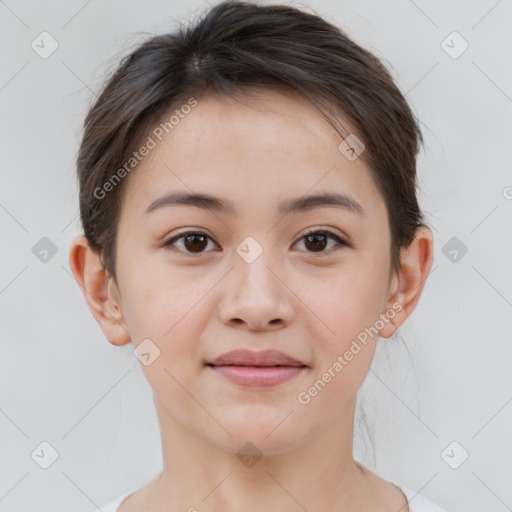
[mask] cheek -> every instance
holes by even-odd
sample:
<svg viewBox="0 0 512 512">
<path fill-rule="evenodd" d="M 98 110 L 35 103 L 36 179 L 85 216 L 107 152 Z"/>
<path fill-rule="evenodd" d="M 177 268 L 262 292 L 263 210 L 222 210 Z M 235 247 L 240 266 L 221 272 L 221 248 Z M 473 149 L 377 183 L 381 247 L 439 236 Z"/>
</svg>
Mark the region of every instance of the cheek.
<svg viewBox="0 0 512 512">
<path fill-rule="evenodd" d="M 168 338 L 175 337 L 175 330 L 189 319 L 194 313 L 196 306 L 207 293 L 210 286 L 208 280 L 184 269 L 179 270 L 161 265 L 153 265 L 149 268 L 134 264 L 130 273 L 126 273 L 125 286 L 126 300 L 123 301 L 123 312 L 130 331 L 140 337 L 153 337 L 165 343 Z"/>
<path fill-rule="evenodd" d="M 375 322 L 379 318 L 381 302 L 377 299 L 374 287 L 358 282 L 356 288 L 345 288 L 341 286 L 331 294 L 329 302 L 322 310 L 322 318 L 331 330 L 321 329 L 324 334 L 316 338 L 315 349 L 315 357 L 316 365 L 313 369 L 310 381 L 310 388 L 302 390 L 319 409 L 317 414 L 325 416 L 325 410 L 330 411 L 328 415 L 333 420 L 345 412 L 367 375 L 374 356 L 378 335 L 375 329 Z M 357 284 L 351 280 L 342 280 L 344 285 Z M 315 331 L 320 332 L 318 326 Z"/>
<path fill-rule="evenodd" d="M 199 357 L 198 359 L 200 333 L 203 328 L 198 320 L 201 303 L 196 304 L 201 298 L 194 295 L 181 294 L 174 291 L 164 292 L 160 283 L 156 290 L 149 279 L 134 284 L 125 310 L 127 326 L 130 333 L 134 350 L 146 379 L 153 392 L 165 399 L 170 410 L 188 410 L 190 406 L 190 397 L 181 386 L 189 389 L 200 368 Z"/>
<path fill-rule="evenodd" d="M 339 400 L 341 395 L 348 397 L 356 392 L 366 375 L 371 364 L 378 338 L 378 329 L 376 323 L 384 311 L 387 286 L 387 261 L 373 261 L 364 255 L 354 259 L 353 263 L 337 270 L 330 275 L 328 280 L 316 283 L 316 292 L 307 302 L 326 327 L 319 323 L 318 318 L 312 318 L 309 329 L 319 333 L 315 342 L 316 359 L 318 363 L 315 373 L 316 378 L 320 377 L 324 381 L 334 382 L 328 386 L 332 391 L 325 394 L 325 400 Z"/>
<path fill-rule="evenodd" d="M 151 343 L 145 342 L 152 361 L 147 366 L 143 358 L 139 358 L 141 368 L 149 385 L 165 402 L 168 409 L 175 411 L 188 411 L 191 405 L 190 396 L 184 389 L 193 389 L 193 383 L 202 367 L 199 355 L 201 334 L 205 328 L 203 318 L 207 318 L 202 299 L 209 287 L 203 286 L 194 291 L 193 287 L 170 286 L 170 282 L 166 283 L 160 279 L 153 281 L 150 274 L 146 274 L 146 279 L 132 282 L 129 304 L 126 309 L 128 317 L 127 321 L 134 345 L 149 339 Z M 186 421 L 186 413 L 181 420 Z"/>
<path fill-rule="evenodd" d="M 331 337 L 337 343 L 339 348 L 348 342 L 364 329 L 373 325 L 381 313 L 385 303 L 387 279 L 387 275 L 375 266 L 371 268 L 365 265 L 358 265 L 344 272 L 340 271 L 338 276 L 334 277 L 323 291 L 322 296 L 318 298 L 318 309 L 323 312 L 326 322 L 334 333 Z"/>
</svg>

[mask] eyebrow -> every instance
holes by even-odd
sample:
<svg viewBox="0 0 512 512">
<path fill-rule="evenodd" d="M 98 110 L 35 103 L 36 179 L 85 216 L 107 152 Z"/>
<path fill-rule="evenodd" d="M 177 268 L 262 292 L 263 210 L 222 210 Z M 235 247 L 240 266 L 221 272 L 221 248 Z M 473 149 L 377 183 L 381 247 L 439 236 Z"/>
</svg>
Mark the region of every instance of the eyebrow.
<svg viewBox="0 0 512 512">
<path fill-rule="evenodd" d="M 357 201 L 343 194 L 326 192 L 313 195 L 304 196 L 285 201 L 279 205 L 278 212 L 283 216 L 288 214 L 309 211 L 313 209 L 324 207 L 335 207 L 344 209 L 361 215 L 365 215 L 364 209 Z M 207 194 L 197 193 L 175 192 L 166 194 L 152 202 L 146 209 L 144 214 L 151 212 L 164 207 L 174 206 L 178 205 L 191 206 L 226 214 L 235 215 L 236 209 L 232 203 L 224 199 Z"/>
</svg>

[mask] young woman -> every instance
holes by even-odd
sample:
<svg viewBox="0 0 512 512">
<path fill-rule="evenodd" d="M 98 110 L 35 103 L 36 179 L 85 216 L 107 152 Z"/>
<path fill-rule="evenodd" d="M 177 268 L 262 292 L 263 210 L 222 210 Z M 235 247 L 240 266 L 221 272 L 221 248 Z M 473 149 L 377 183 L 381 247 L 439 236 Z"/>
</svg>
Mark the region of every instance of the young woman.
<svg viewBox="0 0 512 512">
<path fill-rule="evenodd" d="M 430 512 L 442 510 L 422 496 L 381 478 L 353 458 L 353 431 L 357 391 L 368 373 L 378 338 L 389 338 L 415 309 L 432 263 L 432 233 L 424 222 L 416 197 L 416 157 L 422 135 L 408 105 L 381 63 L 323 18 L 291 7 L 227 1 L 214 6 L 193 26 L 147 40 L 122 61 L 88 114 L 77 162 L 83 232 L 70 247 L 70 265 L 90 308 L 108 340 L 115 345 L 132 344 L 153 393 L 162 439 L 164 470 L 141 489 L 130 491 L 101 509 L 105 512 L 178 511 L 301 511 Z"/>
</svg>

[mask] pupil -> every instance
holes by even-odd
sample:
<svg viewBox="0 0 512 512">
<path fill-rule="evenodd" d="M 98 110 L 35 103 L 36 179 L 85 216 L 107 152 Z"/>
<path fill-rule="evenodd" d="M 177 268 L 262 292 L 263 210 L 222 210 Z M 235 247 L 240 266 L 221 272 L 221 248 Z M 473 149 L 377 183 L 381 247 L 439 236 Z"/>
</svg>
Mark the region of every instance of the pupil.
<svg viewBox="0 0 512 512">
<path fill-rule="evenodd" d="M 202 235 L 188 235 L 185 239 L 185 243 L 186 245 L 188 250 L 190 250 L 198 252 L 203 249 L 205 248 L 200 246 L 203 244 L 204 246 L 204 242 L 206 237 Z M 198 238 L 203 239 L 199 242 L 195 241 L 196 242 L 192 242 L 190 241 L 193 239 L 197 239 Z M 191 246 L 187 245 L 187 243 L 191 243 Z M 199 251 L 196 250 L 199 249 Z"/>
<path fill-rule="evenodd" d="M 305 238 L 307 239 L 305 240 L 310 241 L 314 240 L 314 246 L 319 250 L 320 250 L 324 249 L 326 244 L 325 245 L 326 236 L 323 234 L 314 234 L 309 236 Z M 318 238 L 322 238 L 323 240 L 319 245 L 318 243 Z"/>
</svg>

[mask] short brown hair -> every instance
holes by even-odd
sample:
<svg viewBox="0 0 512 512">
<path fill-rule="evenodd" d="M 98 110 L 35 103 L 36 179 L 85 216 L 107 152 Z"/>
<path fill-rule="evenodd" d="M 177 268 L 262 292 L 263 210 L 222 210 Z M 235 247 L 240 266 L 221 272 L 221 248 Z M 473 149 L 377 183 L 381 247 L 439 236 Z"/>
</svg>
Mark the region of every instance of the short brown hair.
<svg viewBox="0 0 512 512">
<path fill-rule="evenodd" d="M 234 97 L 243 87 L 259 86 L 280 90 L 285 87 L 298 93 L 316 107 L 344 138 L 349 134 L 340 122 L 340 116 L 352 124 L 366 147 L 361 157 L 369 167 L 387 206 L 391 238 L 392 269 L 400 268 L 400 248 L 408 246 L 414 238 L 416 229 L 424 224 L 416 195 L 416 156 L 423 141 L 419 126 L 408 104 L 384 66 L 376 57 L 353 41 L 340 29 L 317 15 L 284 5 L 264 5 L 228 0 L 211 7 L 194 25 L 150 38 L 124 57 L 86 116 L 77 162 L 81 222 L 90 247 L 101 256 L 103 265 L 116 282 L 115 250 L 121 203 L 127 178 L 123 179 L 102 199 L 96 193 L 126 161 L 155 124 L 175 106 L 213 91 Z"/>
</svg>

